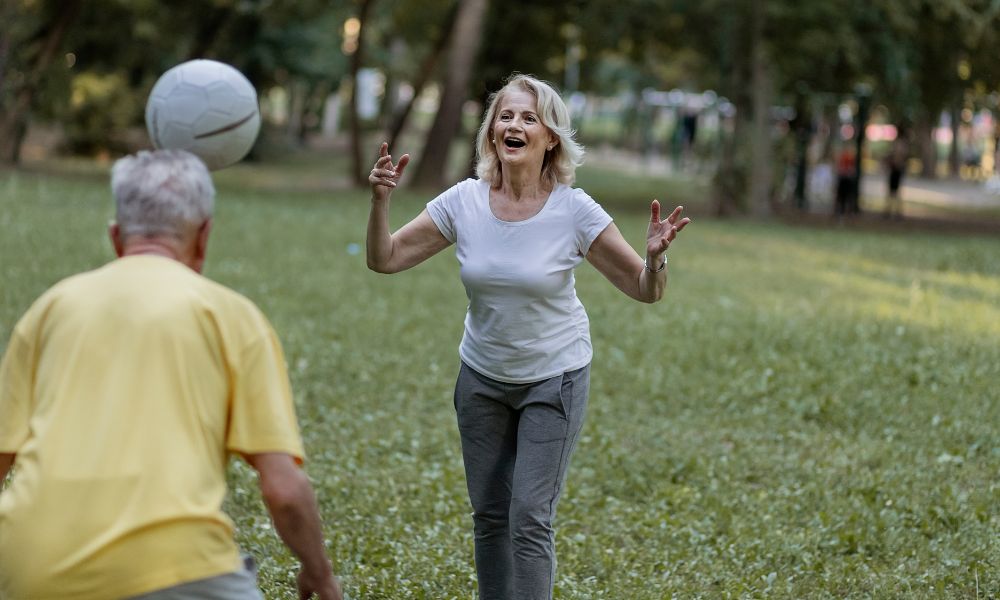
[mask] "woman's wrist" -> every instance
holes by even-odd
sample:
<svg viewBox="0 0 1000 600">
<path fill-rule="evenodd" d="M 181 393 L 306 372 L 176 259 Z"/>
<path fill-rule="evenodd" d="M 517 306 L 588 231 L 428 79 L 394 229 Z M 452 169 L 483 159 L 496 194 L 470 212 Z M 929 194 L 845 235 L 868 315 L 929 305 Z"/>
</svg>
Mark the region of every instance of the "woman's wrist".
<svg viewBox="0 0 1000 600">
<path fill-rule="evenodd" d="M 668 261 L 666 254 L 664 253 L 660 258 L 647 256 L 645 262 L 645 269 L 651 273 L 660 273 L 665 269 Z"/>
</svg>

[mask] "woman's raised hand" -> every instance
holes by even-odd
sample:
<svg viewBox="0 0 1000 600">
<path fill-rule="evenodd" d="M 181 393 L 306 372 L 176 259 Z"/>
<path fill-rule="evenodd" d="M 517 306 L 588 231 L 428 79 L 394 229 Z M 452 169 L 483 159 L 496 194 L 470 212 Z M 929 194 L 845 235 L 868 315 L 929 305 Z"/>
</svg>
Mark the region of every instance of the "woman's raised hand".
<svg viewBox="0 0 1000 600">
<path fill-rule="evenodd" d="M 660 221 L 660 205 L 658 200 L 653 200 L 651 206 L 651 217 L 647 232 L 647 257 L 657 259 L 665 252 L 678 233 L 690 222 L 689 218 L 680 218 L 683 207 L 678 205 L 665 220 Z M 655 269 L 655 265 L 650 266 Z"/>
<path fill-rule="evenodd" d="M 388 144 L 384 141 L 380 147 L 379 155 L 369 176 L 369 182 L 372 187 L 373 199 L 380 200 L 386 200 L 397 185 L 410 158 L 408 154 L 404 154 L 397 163 L 393 164 L 391 156 L 388 152 Z"/>
</svg>

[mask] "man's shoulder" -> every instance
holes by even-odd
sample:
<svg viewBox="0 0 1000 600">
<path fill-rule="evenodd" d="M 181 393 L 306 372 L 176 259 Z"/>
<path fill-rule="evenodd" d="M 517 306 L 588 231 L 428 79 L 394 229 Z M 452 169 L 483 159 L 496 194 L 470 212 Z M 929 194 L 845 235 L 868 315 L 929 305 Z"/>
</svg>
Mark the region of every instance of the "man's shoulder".
<svg viewBox="0 0 1000 600">
<path fill-rule="evenodd" d="M 198 285 L 204 298 L 212 305 L 222 310 L 227 317 L 238 319 L 265 319 L 263 312 L 254 301 L 242 293 L 221 283 L 198 274 Z"/>
<path fill-rule="evenodd" d="M 33 312 L 44 311 L 56 301 L 65 297 L 72 298 L 78 296 L 81 290 L 87 288 L 94 281 L 101 277 L 100 273 L 108 265 L 90 270 L 71 274 L 62 278 L 52 285 L 36 298 L 29 309 L 29 313 Z"/>
</svg>

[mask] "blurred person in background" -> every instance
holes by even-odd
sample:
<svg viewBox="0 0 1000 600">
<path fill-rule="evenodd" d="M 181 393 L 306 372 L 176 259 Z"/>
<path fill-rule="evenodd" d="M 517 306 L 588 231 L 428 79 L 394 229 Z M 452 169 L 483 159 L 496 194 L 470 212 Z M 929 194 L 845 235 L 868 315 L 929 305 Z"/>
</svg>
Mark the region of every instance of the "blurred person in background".
<svg viewBox="0 0 1000 600">
<path fill-rule="evenodd" d="M 0 369 L 0 482 L 14 466 L 9 486 L 0 495 L 0 598 L 106 599 L 110 598 L 260 600 L 255 578 L 234 542 L 232 523 L 221 509 L 225 493 L 228 456 L 240 455 L 258 471 L 261 493 L 280 536 L 302 563 L 297 585 L 302 598 L 342 599 L 324 548 L 321 524 L 312 487 L 300 466 L 303 453 L 281 346 L 268 320 L 250 300 L 200 275 L 212 226 L 215 190 L 206 167 L 195 155 L 180 151 L 155 151 L 124 157 L 111 170 L 117 217 L 108 230 L 118 259 L 96 270 L 66 278 L 43 294 L 14 327 Z"/>
<path fill-rule="evenodd" d="M 902 203 L 900 195 L 900 187 L 909 159 L 909 152 L 908 133 L 904 126 L 900 125 L 897 128 L 897 134 L 891 143 L 889 151 L 886 157 L 886 164 L 888 175 L 888 191 L 884 215 L 887 218 L 893 217 L 902 219 Z"/>
<path fill-rule="evenodd" d="M 840 149 L 837 155 L 836 166 L 837 179 L 834 209 L 835 215 L 856 214 L 857 200 L 855 194 L 855 180 L 857 176 L 855 165 L 856 152 L 849 139 L 843 141 Z"/>
<path fill-rule="evenodd" d="M 384 143 L 370 175 L 372 203 L 367 232 L 368 267 L 380 273 L 395 273 L 412 268 L 453 244 L 469 302 L 454 398 L 474 523 L 475 559 L 481 600 L 544 600 L 552 598 L 556 561 L 553 523 L 568 464 L 578 438 L 588 398 L 592 352 L 588 317 L 575 292 L 574 269 L 586 259 L 627 296 L 649 304 L 661 300 L 667 284 L 667 248 L 688 222 L 679 206 L 661 221 L 659 201 L 653 200 L 646 237 L 645 260 L 628 244 L 606 211 L 582 190 L 571 187 L 584 151 L 573 138 L 568 109 L 551 85 L 526 75 L 515 75 L 491 99 L 477 137 L 477 179 L 466 179 L 437 196 L 417 217 L 392 234 L 388 224 L 390 197 L 410 159 L 404 154 L 395 164 Z"/>
</svg>

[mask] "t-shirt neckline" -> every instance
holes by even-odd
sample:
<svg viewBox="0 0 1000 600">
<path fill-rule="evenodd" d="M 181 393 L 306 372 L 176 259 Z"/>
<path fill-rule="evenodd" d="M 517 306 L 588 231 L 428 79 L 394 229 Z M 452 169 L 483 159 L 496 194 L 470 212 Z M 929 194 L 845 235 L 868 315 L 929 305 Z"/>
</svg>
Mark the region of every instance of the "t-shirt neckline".
<svg viewBox="0 0 1000 600">
<path fill-rule="evenodd" d="M 550 192 L 542 206 L 536 213 L 526 219 L 517 221 L 510 221 L 499 218 L 493 211 L 490 202 L 490 194 L 492 187 L 489 183 L 481 180 L 484 185 L 484 197 L 486 210 L 494 221 L 505 226 L 520 226 L 528 224 L 541 217 L 541 215 L 547 211 L 549 207 L 555 200 L 557 194 L 565 186 L 557 182 Z"/>
</svg>

